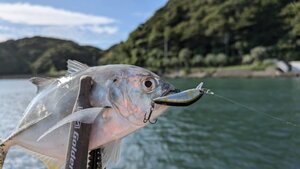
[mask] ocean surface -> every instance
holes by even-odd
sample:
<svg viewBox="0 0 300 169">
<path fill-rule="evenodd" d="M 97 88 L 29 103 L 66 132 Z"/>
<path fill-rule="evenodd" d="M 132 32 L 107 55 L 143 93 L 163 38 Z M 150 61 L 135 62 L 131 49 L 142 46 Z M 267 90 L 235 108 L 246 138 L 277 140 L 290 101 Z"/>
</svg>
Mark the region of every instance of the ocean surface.
<svg viewBox="0 0 300 169">
<path fill-rule="evenodd" d="M 178 88 L 185 89 L 194 87 L 203 80 L 205 88 L 209 88 L 217 94 L 229 98 L 256 109 L 259 112 L 255 112 L 212 95 L 205 95 L 196 103 L 188 107 L 172 107 L 162 116 L 158 120 L 156 124 L 150 125 L 123 139 L 120 159 L 119 163 L 110 165 L 107 169 L 235 169 L 300 169 L 300 78 L 256 78 L 244 79 L 240 78 L 228 79 L 219 79 L 209 78 L 207 79 L 169 79 Z M 35 87 L 26 80 L 0 80 L 0 138 L 6 138 L 18 124 L 24 110 L 35 94 Z M 46 167 L 38 160 L 19 147 L 15 147 L 9 150 L 4 169 L 45 169 Z M 285 120 L 281 122 L 269 116 L 274 116 Z M 296 126 L 290 125 L 286 120 L 298 125 Z"/>
</svg>

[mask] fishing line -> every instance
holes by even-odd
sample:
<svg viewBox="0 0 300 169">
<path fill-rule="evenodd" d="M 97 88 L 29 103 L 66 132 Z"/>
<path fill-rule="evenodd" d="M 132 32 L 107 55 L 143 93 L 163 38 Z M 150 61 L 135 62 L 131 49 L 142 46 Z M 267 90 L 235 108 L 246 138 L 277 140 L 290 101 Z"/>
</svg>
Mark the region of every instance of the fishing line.
<svg viewBox="0 0 300 169">
<path fill-rule="evenodd" d="M 268 113 L 260 111 L 254 108 L 238 102 L 229 98 L 216 94 L 209 89 L 205 89 L 202 91 L 206 94 L 215 96 L 219 98 L 227 101 L 231 103 L 247 109 L 253 112 L 254 112 L 265 115 L 266 116 L 273 119 L 284 123 L 288 125 L 291 125 L 295 127 L 298 127 L 298 125 L 294 123 L 280 118 L 272 115 Z"/>
</svg>

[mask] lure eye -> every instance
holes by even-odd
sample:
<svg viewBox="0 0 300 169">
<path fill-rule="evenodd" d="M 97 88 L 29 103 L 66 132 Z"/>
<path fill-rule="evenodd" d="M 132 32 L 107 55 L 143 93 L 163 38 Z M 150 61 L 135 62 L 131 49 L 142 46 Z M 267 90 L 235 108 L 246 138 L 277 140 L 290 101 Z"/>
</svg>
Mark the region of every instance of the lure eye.
<svg viewBox="0 0 300 169">
<path fill-rule="evenodd" d="M 146 92 L 152 92 L 156 86 L 156 82 L 155 79 L 151 78 L 148 78 L 144 80 L 143 83 L 143 87 Z"/>
</svg>

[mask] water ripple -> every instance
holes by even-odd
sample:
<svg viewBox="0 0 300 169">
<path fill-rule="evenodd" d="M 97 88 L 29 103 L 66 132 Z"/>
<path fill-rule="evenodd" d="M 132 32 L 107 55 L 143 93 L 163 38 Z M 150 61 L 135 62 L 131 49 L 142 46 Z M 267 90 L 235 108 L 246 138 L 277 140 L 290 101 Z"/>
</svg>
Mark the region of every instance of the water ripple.
<svg viewBox="0 0 300 169">
<path fill-rule="evenodd" d="M 160 168 L 175 169 L 248 169 L 259 168 L 268 169 L 294 169 L 300 167 L 300 130 L 295 127 L 276 121 L 262 114 L 247 110 L 212 96 L 204 96 L 198 103 L 189 107 L 177 108 L 171 108 L 162 116 L 158 120 L 157 124 L 148 126 L 129 136 L 123 140 L 120 163 L 111 165 L 107 168 L 118 169 Z M 300 96 L 299 79 L 204 79 L 205 85 L 217 93 L 278 117 L 300 123 L 300 108 L 299 104 Z M 0 133 L 2 137 L 6 136 L 13 130 L 21 116 L 24 109 L 30 100 L 34 96 L 35 88 L 24 80 L 0 80 L 0 120 L 1 124 Z M 39 161 L 18 148 L 13 148 L 9 153 L 4 168 L 22 169 L 37 168 L 45 168 Z M 188 85 L 185 79 L 170 80 L 179 88 L 190 88 L 195 86 L 199 83 L 200 79 L 191 79 Z"/>
</svg>

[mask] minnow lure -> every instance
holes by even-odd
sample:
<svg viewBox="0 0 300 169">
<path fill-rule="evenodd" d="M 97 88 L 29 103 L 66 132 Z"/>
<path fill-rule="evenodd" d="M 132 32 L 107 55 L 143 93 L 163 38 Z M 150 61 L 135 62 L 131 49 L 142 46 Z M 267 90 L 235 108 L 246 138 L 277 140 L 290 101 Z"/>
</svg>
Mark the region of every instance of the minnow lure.
<svg viewBox="0 0 300 169">
<path fill-rule="evenodd" d="M 166 96 L 159 97 L 154 99 L 153 100 L 154 103 L 163 105 L 172 106 L 188 106 L 194 103 L 201 98 L 203 94 L 206 94 L 213 95 L 219 98 L 227 101 L 238 106 L 245 108 L 250 111 L 263 114 L 273 119 L 295 127 L 299 127 L 298 125 L 294 123 L 280 118 L 271 114 L 264 112 L 258 110 L 254 108 L 241 103 L 226 97 L 216 94 L 209 89 L 203 88 L 202 89 L 203 83 L 202 81 L 195 89 L 189 89 L 181 92 L 177 92 L 180 91 L 177 89 L 173 90 Z M 149 121 L 150 120 L 151 113 L 147 120 L 151 123 L 154 123 Z M 169 94 L 172 93 L 174 94 Z"/>
<path fill-rule="evenodd" d="M 200 99 L 205 93 L 210 94 L 214 94 L 208 89 L 202 88 L 203 84 L 203 82 L 201 82 L 197 87 L 193 89 L 189 89 L 178 93 L 172 94 L 166 96 L 160 97 L 153 99 L 154 103 L 159 104 L 161 104 L 171 106 L 188 106 L 194 103 Z"/>
</svg>

